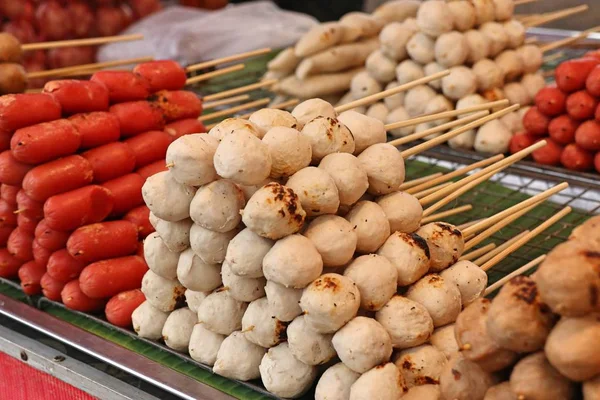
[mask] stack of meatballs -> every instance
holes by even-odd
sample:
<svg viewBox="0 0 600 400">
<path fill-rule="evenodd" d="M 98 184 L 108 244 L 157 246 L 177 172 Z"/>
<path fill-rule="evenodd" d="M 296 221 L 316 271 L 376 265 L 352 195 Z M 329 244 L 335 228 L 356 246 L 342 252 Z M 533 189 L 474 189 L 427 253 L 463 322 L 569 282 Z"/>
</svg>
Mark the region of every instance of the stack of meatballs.
<svg viewBox="0 0 600 400">
<path fill-rule="evenodd" d="M 566 400 L 579 398 L 582 390 L 584 400 L 600 399 L 600 353 L 597 348 L 600 337 L 600 300 L 598 296 L 600 288 L 600 217 L 593 217 L 574 230 L 569 240 L 553 249 L 532 277 L 519 276 L 508 282 L 493 300 L 477 299 L 459 315 L 453 331 L 461 353 L 454 354 L 441 375 L 441 394 L 444 399 L 494 400 L 501 399 L 559 399 Z"/>
<path fill-rule="evenodd" d="M 168 170 L 147 178 L 142 195 L 151 212 L 150 220 L 157 231 L 144 241 L 144 253 L 149 269 L 141 286 L 147 300 L 133 314 L 133 327 L 141 337 L 164 341 L 170 348 L 186 353 L 199 362 L 212 366 L 216 374 L 244 381 L 260 378 L 267 390 L 282 398 L 298 398 L 310 389 L 324 369 L 315 390 L 317 399 L 372 399 L 375 392 L 378 399 L 395 400 L 403 394 L 419 399 L 423 390 L 439 393 L 439 377 L 451 354 L 458 351 L 451 328 L 462 308 L 481 297 L 487 285 L 487 274 L 470 261 L 458 261 L 465 247 L 462 232 L 451 224 L 436 222 L 421 226 L 422 209 L 417 198 L 399 190 L 405 176 L 404 161 L 398 150 L 387 143 L 383 122 L 351 110 L 338 115 L 332 105 L 318 98 L 300 103 L 292 112 L 270 109 L 259 110 L 246 119 L 229 118 L 204 134 L 190 134 L 175 140 L 168 148 L 166 159 Z"/>
</svg>

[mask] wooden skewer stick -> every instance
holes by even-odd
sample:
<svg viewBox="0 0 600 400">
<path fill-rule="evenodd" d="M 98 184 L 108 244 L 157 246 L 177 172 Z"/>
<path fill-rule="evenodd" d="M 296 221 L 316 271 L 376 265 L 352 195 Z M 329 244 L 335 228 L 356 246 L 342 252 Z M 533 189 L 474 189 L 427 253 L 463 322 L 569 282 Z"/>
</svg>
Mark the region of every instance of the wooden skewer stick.
<svg viewBox="0 0 600 400">
<path fill-rule="evenodd" d="M 459 258 L 459 261 L 466 260 L 471 261 L 476 258 L 488 253 L 496 248 L 496 244 L 492 243 L 485 246 L 475 250 L 469 253 L 464 254 L 463 256 Z"/>
<path fill-rule="evenodd" d="M 515 0 L 514 3 L 515 6 L 526 4 L 538 1 L 539 0 Z"/>
<path fill-rule="evenodd" d="M 570 16 L 579 13 L 586 11 L 589 7 L 586 5 L 582 5 L 574 7 L 568 8 L 556 12 L 550 13 L 535 20 L 522 24 L 527 28 L 538 26 Z"/>
<path fill-rule="evenodd" d="M 402 157 L 405 159 L 411 156 L 413 156 L 429 149 L 447 141 L 452 138 L 457 136 L 467 131 L 478 127 L 488 122 L 501 117 L 518 109 L 520 107 L 519 103 L 509 107 L 467 124 L 459 128 L 453 130 L 442 135 L 410 148 L 401 152 Z"/>
<path fill-rule="evenodd" d="M 484 293 L 484 297 L 492 293 L 501 287 L 515 277 L 522 275 L 540 264 L 546 259 L 546 255 L 541 255 L 518 269 L 512 272 L 488 287 Z"/>
<path fill-rule="evenodd" d="M 432 179 L 437 178 L 444 175 L 440 172 L 439 172 L 420 178 L 414 179 L 409 181 L 405 181 L 399 188 L 400 191 L 406 191 L 411 188 L 415 187 Z"/>
<path fill-rule="evenodd" d="M 498 107 L 504 107 L 509 105 L 509 101 L 506 99 L 476 105 L 462 109 L 448 111 L 426 115 L 385 125 L 386 131 L 409 126 L 413 126 L 422 123 L 447 118 L 451 118 L 477 111 L 488 110 Z"/>
<path fill-rule="evenodd" d="M 449 186 L 453 183 L 450 182 L 445 182 L 443 183 L 438 185 L 413 194 L 413 196 L 417 198 L 418 199 L 428 196 L 430 194 L 440 190 Z"/>
<path fill-rule="evenodd" d="M 263 106 L 269 103 L 270 99 L 268 98 L 262 98 L 264 99 L 257 100 L 239 105 L 239 106 L 232 107 L 228 109 L 204 115 L 198 118 L 199 121 L 205 121 L 210 120 L 221 117 L 227 115 L 232 115 L 237 112 L 243 110 L 250 109 L 258 107 Z"/>
<path fill-rule="evenodd" d="M 486 254 L 481 256 L 473 261 L 476 265 L 481 265 L 494 257 L 505 249 L 510 246 L 531 231 L 526 230 L 506 241 L 495 249 Z"/>
<path fill-rule="evenodd" d="M 266 108 L 279 109 L 285 109 L 299 103 L 299 99 L 293 99 L 280 103 L 268 107 Z M 245 119 L 249 118 L 252 114 L 253 113 L 248 113 L 238 116 L 236 116 L 236 118 Z M 215 126 L 219 124 L 219 122 L 208 125 L 206 125 L 207 130 L 209 130 Z"/>
<path fill-rule="evenodd" d="M 420 85 L 436 80 L 440 79 L 450 74 L 450 70 L 445 70 L 407 83 L 363 98 L 334 108 L 336 112 L 339 113 L 356 108 L 356 107 L 368 105 L 390 96 L 406 91 Z"/>
<path fill-rule="evenodd" d="M 245 68 L 245 64 L 238 64 L 233 66 L 224 68 L 211 72 L 192 77 L 186 80 L 186 85 L 188 85 L 204 81 L 220 76 L 224 75 L 241 70 Z"/>
<path fill-rule="evenodd" d="M 559 59 L 563 57 L 564 56 L 564 52 L 560 51 L 548 56 L 547 56 L 543 58 L 543 62 L 546 63 L 554 61 Z"/>
<path fill-rule="evenodd" d="M 270 80 L 266 80 L 248 85 L 236 88 L 213 94 L 209 95 L 203 97 L 203 101 L 208 102 L 221 99 L 230 97 L 236 95 L 246 93 L 258 89 L 264 88 L 272 85 L 278 82 L 275 78 Z"/>
<path fill-rule="evenodd" d="M 235 103 L 246 100 L 247 100 L 251 97 L 248 95 L 238 95 L 240 96 L 235 96 L 228 98 L 211 102 L 208 102 L 203 105 L 204 110 L 213 108 L 218 107 L 223 105 L 227 105 Z"/>
<path fill-rule="evenodd" d="M 26 88 L 25 93 L 41 93 L 43 90 L 43 88 L 33 88 L 31 89 L 27 89 Z"/>
<path fill-rule="evenodd" d="M 81 69 L 83 70 L 79 70 L 62 74 L 63 77 L 75 77 L 90 76 L 99 71 L 101 71 L 101 69 Z M 131 71 L 131 69 L 123 68 L 117 68 L 113 69 L 105 70 L 106 71 Z"/>
<path fill-rule="evenodd" d="M 57 48 L 64 47 L 85 46 L 99 45 L 103 44 L 119 42 L 141 40 L 145 38 L 142 34 L 132 34 L 128 35 L 122 35 L 102 37 L 82 39 L 56 41 L 22 44 L 20 48 L 24 51 L 28 51 Z"/>
<path fill-rule="evenodd" d="M 191 72 L 212 67 L 218 65 L 230 62 L 237 61 L 255 56 L 266 54 L 271 52 L 271 48 L 262 48 L 256 50 L 237 54 L 230 56 L 191 65 L 185 68 L 186 72 Z"/>
<path fill-rule="evenodd" d="M 596 27 L 583 31 L 575 36 L 556 41 L 539 47 L 543 54 L 544 53 L 561 47 L 567 46 L 585 38 L 591 34 L 600 31 L 600 26 L 596 26 Z"/>
<path fill-rule="evenodd" d="M 504 154 L 500 154 L 477 162 L 431 180 L 429 180 L 414 187 L 407 189 L 406 192 L 410 194 L 413 194 L 429 188 L 441 183 L 449 181 L 459 176 L 465 175 L 469 172 L 478 168 L 487 166 L 494 163 L 498 162 L 504 158 Z"/>
<path fill-rule="evenodd" d="M 431 215 L 428 217 L 421 220 L 422 225 L 432 222 L 440 221 L 444 218 L 452 216 L 468 211 L 472 210 L 473 206 L 470 204 L 458 207 L 445 211 L 435 214 Z"/>
<path fill-rule="evenodd" d="M 530 206 L 545 200 L 557 193 L 569 187 L 568 183 L 564 182 L 517 204 L 488 218 L 483 221 L 468 228 L 463 231 L 463 234 L 467 234 L 476 233 L 491 226 L 505 218 L 507 218 L 519 211 Z"/>
<path fill-rule="evenodd" d="M 502 252 L 482 265 L 481 268 L 485 271 L 487 271 L 501 261 L 507 256 L 517 250 L 523 245 L 557 222 L 572 211 L 571 207 L 565 207 L 556 214 L 535 228 L 530 232 L 517 241 Z"/>
<path fill-rule="evenodd" d="M 54 76 L 60 76 L 69 73 L 84 70 L 97 69 L 113 67 L 152 61 L 154 57 L 139 57 L 135 58 L 95 63 L 85 64 L 42 71 L 32 72 L 27 74 L 28 79 L 40 78 Z"/>
<path fill-rule="evenodd" d="M 468 222 L 457 226 L 458 229 L 462 231 L 468 227 L 473 225 L 479 222 L 484 220 L 484 218 L 482 219 L 480 219 L 473 221 Z"/>
<path fill-rule="evenodd" d="M 420 132 L 417 132 L 401 138 L 395 139 L 389 142 L 388 143 L 394 146 L 397 146 L 411 142 L 415 140 L 422 139 L 432 134 L 448 130 L 467 123 L 472 122 L 487 115 L 489 115 L 489 111 L 485 110 L 486 111 L 480 111 L 466 117 L 448 122 L 444 124 L 433 127 Z"/>
<path fill-rule="evenodd" d="M 532 36 L 534 37 L 530 37 L 526 39 L 525 38 L 524 44 L 536 44 L 538 41 L 538 37 Z"/>
</svg>

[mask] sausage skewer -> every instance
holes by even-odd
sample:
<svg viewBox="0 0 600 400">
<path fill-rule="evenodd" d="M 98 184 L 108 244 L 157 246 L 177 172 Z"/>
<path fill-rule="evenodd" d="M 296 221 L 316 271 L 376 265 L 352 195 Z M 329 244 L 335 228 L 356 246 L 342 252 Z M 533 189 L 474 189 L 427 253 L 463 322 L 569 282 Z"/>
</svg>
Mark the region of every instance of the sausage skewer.
<svg viewBox="0 0 600 400">
<path fill-rule="evenodd" d="M 488 287 L 484 293 L 486 297 L 501 287 L 506 283 L 516 276 L 521 275 L 535 267 L 539 265 L 546 257 L 546 254 L 540 256 L 507 275 L 493 284 L 488 286 Z"/>
</svg>

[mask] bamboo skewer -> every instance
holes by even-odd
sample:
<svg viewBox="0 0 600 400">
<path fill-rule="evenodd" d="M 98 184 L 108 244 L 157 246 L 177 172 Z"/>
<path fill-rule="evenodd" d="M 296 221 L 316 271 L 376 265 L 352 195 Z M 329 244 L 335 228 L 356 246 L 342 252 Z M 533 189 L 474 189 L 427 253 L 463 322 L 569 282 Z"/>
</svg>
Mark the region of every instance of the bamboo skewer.
<svg viewBox="0 0 600 400">
<path fill-rule="evenodd" d="M 431 179 L 437 178 L 443 176 L 443 175 L 440 171 L 439 173 L 435 173 L 421 178 L 414 179 L 409 181 L 405 181 L 399 188 L 400 191 L 408 191 L 408 189 L 412 188 L 429 181 Z"/>
<path fill-rule="evenodd" d="M 274 109 L 285 109 L 293 106 L 299 103 L 299 99 L 292 99 L 283 102 L 272 105 L 267 106 L 267 108 Z M 248 119 L 252 114 L 253 113 L 249 113 L 238 116 L 237 118 L 244 119 Z"/>
<path fill-rule="evenodd" d="M 264 88 L 272 85 L 278 82 L 276 79 L 271 79 L 247 85 L 217 93 L 209 95 L 203 97 L 203 101 L 208 102 L 221 99 L 230 97 L 236 95 L 246 93 L 258 89 Z"/>
<path fill-rule="evenodd" d="M 563 57 L 564 56 L 564 52 L 560 51 L 548 56 L 547 56 L 543 58 L 543 62 L 546 63 L 554 61 L 559 59 Z"/>
<path fill-rule="evenodd" d="M 263 106 L 269 103 L 270 99 L 268 98 L 262 98 L 264 99 L 257 100 L 239 105 L 239 106 L 232 107 L 228 109 L 208 114 L 202 116 L 197 119 L 200 121 L 205 121 L 221 117 L 227 115 L 231 115 L 239 111 L 253 108 Z"/>
<path fill-rule="evenodd" d="M 233 66 L 224 68 L 214 71 L 196 76 L 186 79 L 186 85 L 188 85 L 204 81 L 220 76 L 241 70 L 245 68 L 245 64 L 238 64 Z"/>
<path fill-rule="evenodd" d="M 421 225 L 426 224 L 432 222 L 440 221 L 444 218 L 452 216 L 468 211 L 472 210 L 473 206 L 470 204 L 458 207 L 445 211 L 441 212 L 437 214 L 430 215 L 430 216 L 421 220 Z"/>
<path fill-rule="evenodd" d="M 530 232 L 529 230 L 525 230 L 501 244 L 500 246 L 484 255 L 481 255 L 480 257 L 473 261 L 476 265 L 481 265 L 495 256 Z"/>
<path fill-rule="evenodd" d="M 539 0 L 515 0 L 514 3 L 515 6 L 526 4 L 538 1 Z"/>
<path fill-rule="evenodd" d="M 488 271 L 490 269 L 507 256 L 518 249 L 523 245 L 557 222 L 572 211 L 571 207 L 565 207 L 556 214 L 529 232 L 520 239 L 490 260 L 480 266 L 484 271 Z"/>
<path fill-rule="evenodd" d="M 98 69 L 132 64 L 136 64 L 144 62 L 152 61 L 153 57 L 147 56 L 149 57 L 142 57 L 127 59 L 103 62 L 86 64 L 41 71 L 34 72 L 26 74 L 28 79 L 40 78 L 52 76 L 59 76 L 65 74 L 83 70 Z"/>
<path fill-rule="evenodd" d="M 224 57 L 217 59 L 195 64 L 189 66 L 185 68 L 186 72 L 191 72 L 212 67 L 218 65 L 230 62 L 237 61 L 255 56 L 267 54 L 267 53 L 271 52 L 271 48 L 263 48 L 251 51 Z"/>
<path fill-rule="evenodd" d="M 206 110 L 206 109 L 210 109 L 221 106 L 236 103 L 242 101 L 247 100 L 251 97 L 248 95 L 238 95 L 240 96 L 235 96 L 228 98 L 211 102 L 208 102 L 203 105 L 203 109 Z"/>
<path fill-rule="evenodd" d="M 459 261 L 467 260 L 470 261 L 488 253 L 496 248 L 496 244 L 492 243 L 485 246 L 475 250 L 469 253 L 464 254 L 463 256 L 459 258 Z"/>
<path fill-rule="evenodd" d="M 532 36 L 534 37 L 530 37 L 526 39 L 525 38 L 524 44 L 536 44 L 538 41 L 538 37 Z"/>
<path fill-rule="evenodd" d="M 545 24 L 549 22 L 555 21 L 572 15 L 586 11 L 589 7 L 586 5 L 582 5 L 574 7 L 568 8 L 551 13 L 549 13 L 541 17 L 530 22 L 522 24 L 527 28 L 533 27 Z"/>
<path fill-rule="evenodd" d="M 458 229 L 462 231 L 468 227 L 473 225 L 484 220 L 485 218 L 481 219 L 480 219 L 473 221 L 468 222 L 457 226 Z"/>
<path fill-rule="evenodd" d="M 539 47 L 543 54 L 544 53 L 555 49 L 569 45 L 578 41 L 587 38 L 588 34 L 594 33 L 600 31 L 600 26 L 596 26 L 596 27 L 583 31 L 575 36 L 556 41 Z"/>
<path fill-rule="evenodd" d="M 413 194 L 414 198 L 420 199 L 427 196 L 432 193 L 434 193 L 447 187 L 451 185 L 453 183 L 449 182 L 445 182 L 443 183 L 438 185 Z"/>
<path fill-rule="evenodd" d="M 547 255 L 541 255 L 523 266 L 512 272 L 488 287 L 484 293 L 484 297 L 492 293 L 517 276 L 519 276 L 527 272 L 542 263 L 545 259 Z"/>
<path fill-rule="evenodd" d="M 100 45 L 102 44 L 119 42 L 141 40 L 145 37 L 141 34 L 131 34 L 129 35 L 122 35 L 102 37 L 82 39 L 67 40 L 57 41 L 43 42 L 24 44 L 20 45 L 23 51 L 28 51 L 50 49 L 63 47 L 84 46 Z"/>
</svg>

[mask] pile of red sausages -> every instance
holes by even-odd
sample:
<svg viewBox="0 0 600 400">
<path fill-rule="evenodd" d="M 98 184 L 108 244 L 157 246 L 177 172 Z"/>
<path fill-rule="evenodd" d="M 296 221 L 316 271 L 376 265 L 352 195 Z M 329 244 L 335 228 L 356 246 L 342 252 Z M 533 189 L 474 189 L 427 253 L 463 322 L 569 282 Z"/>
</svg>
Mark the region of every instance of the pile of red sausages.
<svg viewBox="0 0 600 400">
<path fill-rule="evenodd" d="M 89 81 L 65 80 L 47 82 L 41 94 L 15 94 L 0 97 L 0 218 L 0 278 L 19 278 L 23 290 L 30 295 L 42 293 L 50 299 L 63 302 L 68 308 L 88 312 L 106 310 L 107 318 L 116 324 L 129 324 L 131 313 L 144 299 L 140 290 L 142 277 L 147 270 L 140 241 L 154 230 L 149 221 L 149 211 L 142 199 L 141 189 L 147 177 L 166 169 L 164 159 L 168 145 L 183 134 L 205 132 L 204 126 L 197 119 L 202 111 L 202 102 L 195 93 L 181 90 L 185 84 L 185 72 L 177 63 L 170 61 L 154 61 L 138 65 L 133 72 L 123 71 L 97 72 Z"/>
<path fill-rule="evenodd" d="M 536 162 L 545 165 L 561 165 L 573 171 L 590 171 L 595 170 L 600 173 L 600 51 L 588 52 L 583 58 L 563 62 L 555 70 L 555 84 L 543 88 L 535 97 L 535 106 L 528 110 L 523 119 L 523 125 L 526 131 L 513 136 L 510 146 L 511 152 L 516 152 L 544 138 L 549 144 L 531 154 Z"/>
</svg>

